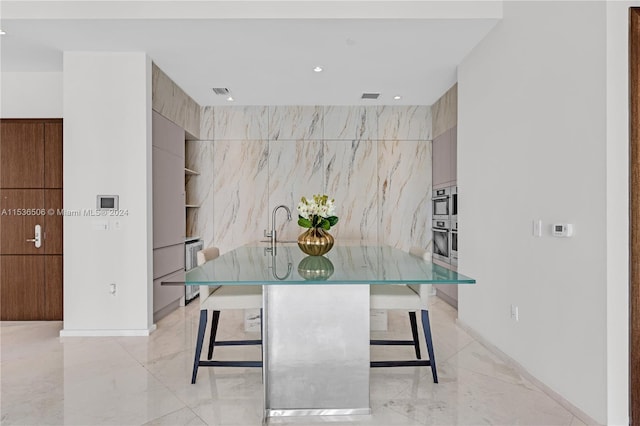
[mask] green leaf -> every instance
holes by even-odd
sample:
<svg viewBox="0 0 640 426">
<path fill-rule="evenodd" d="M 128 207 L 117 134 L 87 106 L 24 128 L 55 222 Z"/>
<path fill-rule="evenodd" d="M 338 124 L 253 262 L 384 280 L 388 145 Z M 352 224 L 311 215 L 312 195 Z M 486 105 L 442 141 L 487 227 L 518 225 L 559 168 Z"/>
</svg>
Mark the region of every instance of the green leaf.
<svg viewBox="0 0 640 426">
<path fill-rule="evenodd" d="M 298 221 L 298 225 L 305 228 L 311 228 L 312 226 L 312 225 L 311 221 L 302 217 L 299 217 Z"/>
<path fill-rule="evenodd" d="M 331 226 L 335 226 L 338 221 L 338 217 L 336 216 L 331 216 L 327 218 L 328 221 Z"/>
<path fill-rule="evenodd" d="M 323 229 L 328 230 L 329 230 L 331 226 L 328 220 L 323 218 L 320 222 L 320 225 Z"/>
</svg>

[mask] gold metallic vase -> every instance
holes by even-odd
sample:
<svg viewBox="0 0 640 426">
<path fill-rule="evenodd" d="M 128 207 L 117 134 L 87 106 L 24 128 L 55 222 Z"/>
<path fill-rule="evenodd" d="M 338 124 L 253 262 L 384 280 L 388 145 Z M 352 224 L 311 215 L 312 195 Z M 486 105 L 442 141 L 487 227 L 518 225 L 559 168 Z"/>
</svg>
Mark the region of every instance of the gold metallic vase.
<svg viewBox="0 0 640 426">
<path fill-rule="evenodd" d="M 334 244 L 334 239 L 328 232 L 321 228 L 310 228 L 300 235 L 297 241 L 300 248 L 303 252 L 311 256 L 321 256 L 330 251 Z"/>
<path fill-rule="evenodd" d="M 307 280 L 327 280 L 334 272 L 334 266 L 330 260 L 323 256 L 306 256 L 298 265 L 298 272 L 300 276 Z"/>
</svg>

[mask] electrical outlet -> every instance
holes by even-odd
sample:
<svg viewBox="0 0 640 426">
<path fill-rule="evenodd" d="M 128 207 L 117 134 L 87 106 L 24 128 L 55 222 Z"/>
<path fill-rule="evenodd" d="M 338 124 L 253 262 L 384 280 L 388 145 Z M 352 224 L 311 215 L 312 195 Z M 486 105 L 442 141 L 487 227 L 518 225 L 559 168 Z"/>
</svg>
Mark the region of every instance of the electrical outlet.
<svg viewBox="0 0 640 426">
<path fill-rule="evenodd" d="M 519 307 L 516 305 L 511 304 L 511 319 L 517 322 L 519 321 Z"/>
</svg>

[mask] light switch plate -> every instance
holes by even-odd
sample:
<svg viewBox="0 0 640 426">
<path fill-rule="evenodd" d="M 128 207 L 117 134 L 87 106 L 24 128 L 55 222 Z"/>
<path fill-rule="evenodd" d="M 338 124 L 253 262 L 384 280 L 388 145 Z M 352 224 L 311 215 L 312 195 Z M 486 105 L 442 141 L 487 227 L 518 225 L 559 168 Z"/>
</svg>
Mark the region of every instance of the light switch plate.
<svg viewBox="0 0 640 426">
<path fill-rule="evenodd" d="M 109 224 L 107 220 L 94 220 L 92 223 L 92 229 L 94 230 L 101 231 L 105 231 L 109 230 Z"/>
<path fill-rule="evenodd" d="M 536 237 L 542 237 L 542 222 L 539 218 L 538 220 L 533 220 L 533 236 Z"/>
</svg>

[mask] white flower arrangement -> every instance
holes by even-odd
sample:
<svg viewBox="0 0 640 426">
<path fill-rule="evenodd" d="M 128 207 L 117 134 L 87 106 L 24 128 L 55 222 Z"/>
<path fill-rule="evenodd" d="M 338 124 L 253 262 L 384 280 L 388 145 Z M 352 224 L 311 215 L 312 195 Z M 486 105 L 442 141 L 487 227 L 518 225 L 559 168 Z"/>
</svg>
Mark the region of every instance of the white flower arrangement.
<svg viewBox="0 0 640 426">
<path fill-rule="evenodd" d="M 324 230 L 328 230 L 338 222 L 338 218 L 335 214 L 335 199 L 329 199 L 327 195 L 317 195 L 313 195 L 313 200 L 309 200 L 303 197 L 297 207 L 299 214 L 298 224 L 302 227 L 307 228 L 323 228 Z"/>
</svg>

